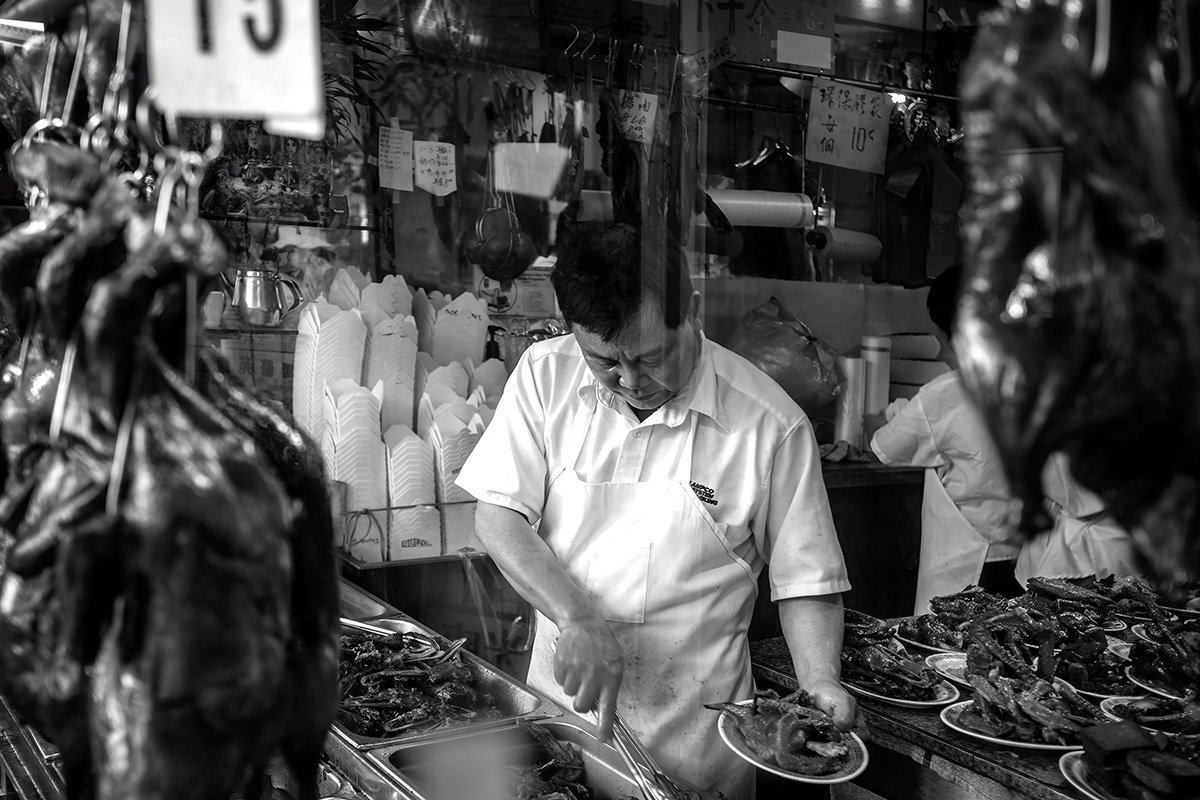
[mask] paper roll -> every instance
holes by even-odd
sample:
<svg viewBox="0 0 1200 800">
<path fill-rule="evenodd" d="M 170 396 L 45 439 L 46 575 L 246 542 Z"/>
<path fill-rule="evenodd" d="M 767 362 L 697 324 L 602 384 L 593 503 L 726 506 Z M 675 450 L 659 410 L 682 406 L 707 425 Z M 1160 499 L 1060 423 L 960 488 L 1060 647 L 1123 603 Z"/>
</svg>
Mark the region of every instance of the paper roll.
<svg viewBox="0 0 1200 800">
<path fill-rule="evenodd" d="M 730 222 L 736 226 L 794 228 L 810 227 L 816 219 L 811 199 L 803 194 L 787 192 L 712 189 L 707 192 Z"/>
<path fill-rule="evenodd" d="M 862 359 L 865 367 L 864 415 L 881 414 L 887 406 L 890 380 L 890 338 L 879 336 L 863 336 L 861 342 Z"/>
<path fill-rule="evenodd" d="M 845 376 L 838 402 L 835 424 L 835 441 L 844 441 L 861 449 L 863 445 L 863 417 L 865 380 L 864 361 L 860 358 L 839 357 L 838 362 Z"/>
<path fill-rule="evenodd" d="M 872 235 L 855 231 L 819 226 L 805 238 L 807 242 L 821 255 L 839 261 L 854 263 L 869 263 L 877 260 L 882 250 L 880 240 Z"/>
</svg>

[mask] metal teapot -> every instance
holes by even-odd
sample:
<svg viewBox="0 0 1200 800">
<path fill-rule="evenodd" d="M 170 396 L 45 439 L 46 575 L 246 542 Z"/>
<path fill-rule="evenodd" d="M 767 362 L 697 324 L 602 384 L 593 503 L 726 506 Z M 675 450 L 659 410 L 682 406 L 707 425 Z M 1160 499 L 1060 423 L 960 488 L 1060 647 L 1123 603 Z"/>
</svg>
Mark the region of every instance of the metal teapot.
<svg viewBox="0 0 1200 800">
<path fill-rule="evenodd" d="M 260 327 L 275 327 L 281 324 L 282 318 L 296 309 L 303 301 L 302 293 L 297 283 L 289 278 L 281 277 L 276 270 L 249 268 L 239 268 L 232 283 L 222 272 L 221 280 L 230 296 L 230 302 L 246 325 Z M 285 284 L 294 296 L 291 302 L 285 309 L 283 288 Z"/>
</svg>

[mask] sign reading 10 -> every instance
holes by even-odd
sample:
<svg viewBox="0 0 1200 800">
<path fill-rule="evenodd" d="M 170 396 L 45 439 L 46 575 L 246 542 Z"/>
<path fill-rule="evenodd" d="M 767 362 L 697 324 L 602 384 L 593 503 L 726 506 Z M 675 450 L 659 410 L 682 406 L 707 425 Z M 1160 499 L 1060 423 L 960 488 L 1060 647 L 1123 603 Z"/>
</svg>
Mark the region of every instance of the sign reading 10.
<svg viewBox="0 0 1200 800">
<path fill-rule="evenodd" d="M 283 31 L 284 18 L 283 9 L 283 0 L 265 0 L 266 7 L 265 14 L 244 13 L 243 26 L 246 34 L 256 49 L 262 52 L 270 52 L 278 44 Z M 212 50 L 212 34 L 210 0 L 197 0 L 197 5 L 200 52 L 209 54 Z M 261 5 L 260 0 L 246 0 L 253 5 Z"/>
</svg>

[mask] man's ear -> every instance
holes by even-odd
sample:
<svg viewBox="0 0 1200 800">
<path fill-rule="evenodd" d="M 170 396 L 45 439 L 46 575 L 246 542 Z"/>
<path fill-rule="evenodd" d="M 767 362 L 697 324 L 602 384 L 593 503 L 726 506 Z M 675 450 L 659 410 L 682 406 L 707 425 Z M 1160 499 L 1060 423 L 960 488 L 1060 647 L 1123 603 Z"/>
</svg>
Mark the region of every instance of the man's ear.
<svg viewBox="0 0 1200 800">
<path fill-rule="evenodd" d="M 689 300 L 687 311 L 687 318 L 698 321 L 700 320 L 700 312 L 702 299 L 702 295 L 700 291 L 694 290 Z"/>
</svg>

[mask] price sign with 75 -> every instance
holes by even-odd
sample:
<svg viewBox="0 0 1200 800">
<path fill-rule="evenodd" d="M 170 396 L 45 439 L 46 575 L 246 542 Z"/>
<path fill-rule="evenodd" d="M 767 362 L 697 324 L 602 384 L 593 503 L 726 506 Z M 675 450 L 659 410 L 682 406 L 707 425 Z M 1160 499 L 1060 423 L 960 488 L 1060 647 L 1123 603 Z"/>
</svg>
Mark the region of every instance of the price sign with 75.
<svg viewBox="0 0 1200 800">
<path fill-rule="evenodd" d="M 317 0 L 146 0 L 150 77 L 162 107 L 184 115 L 239 117 L 300 117 L 319 113 L 322 105 L 320 44 Z"/>
</svg>

